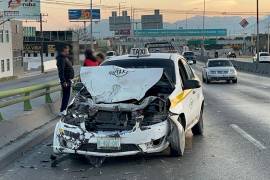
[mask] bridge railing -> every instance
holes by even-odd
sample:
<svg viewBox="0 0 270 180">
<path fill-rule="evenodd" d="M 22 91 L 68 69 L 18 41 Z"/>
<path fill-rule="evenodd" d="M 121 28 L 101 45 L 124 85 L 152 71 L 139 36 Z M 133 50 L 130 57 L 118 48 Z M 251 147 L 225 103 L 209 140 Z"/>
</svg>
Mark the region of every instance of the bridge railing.
<svg viewBox="0 0 270 180">
<path fill-rule="evenodd" d="M 60 91 L 61 89 L 60 85 L 58 81 L 53 81 L 47 83 L 29 86 L 16 89 L 0 91 L 0 109 L 9 106 L 23 102 L 24 111 L 31 111 L 32 109 L 31 101 L 30 100 L 38 98 L 44 96 L 45 103 L 51 103 L 53 102 L 51 96 L 52 93 Z M 0 111 L 0 121 L 4 120 L 3 116 Z M 75 82 L 79 79 L 77 78 L 73 80 Z"/>
</svg>

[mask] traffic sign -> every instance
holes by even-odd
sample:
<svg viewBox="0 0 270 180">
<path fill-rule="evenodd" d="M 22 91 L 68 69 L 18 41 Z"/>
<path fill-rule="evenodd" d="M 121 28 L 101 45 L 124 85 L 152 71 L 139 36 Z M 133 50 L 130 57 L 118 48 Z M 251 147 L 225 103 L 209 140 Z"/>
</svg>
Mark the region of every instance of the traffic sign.
<svg viewBox="0 0 270 180">
<path fill-rule="evenodd" d="M 246 28 L 249 24 L 247 20 L 246 19 L 242 19 L 242 22 L 241 20 L 240 25 L 244 28 Z"/>
</svg>

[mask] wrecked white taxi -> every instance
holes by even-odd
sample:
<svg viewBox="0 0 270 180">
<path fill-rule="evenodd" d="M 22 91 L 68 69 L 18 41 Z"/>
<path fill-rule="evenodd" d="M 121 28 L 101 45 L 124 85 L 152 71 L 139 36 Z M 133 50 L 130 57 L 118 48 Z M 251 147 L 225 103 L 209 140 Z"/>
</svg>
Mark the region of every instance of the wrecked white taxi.
<svg viewBox="0 0 270 180">
<path fill-rule="evenodd" d="M 160 53 L 155 53 L 151 54 L 144 50 L 142 51 L 138 50 L 129 55 L 114 57 L 106 61 L 99 67 L 82 67 L 80 72 L 81 82 L 76 85 L 77 93 L 68 108 L 68 113 L 57 123 L 54 134 L 53 149 L 55 154 L 76 154 L 88 156 L 108 157 L 133 155 L 141 153 L 156 153 L 161 152 L 169 147 L 172 156 L 179 156 L 183 155 L 185 147 L 185 132 L 191 129 L 194 135 L 201 135 L 203 132 L 203 114 L 204 98 L 200 82 L 182 56 L 178 54 Z"/>
</svg>

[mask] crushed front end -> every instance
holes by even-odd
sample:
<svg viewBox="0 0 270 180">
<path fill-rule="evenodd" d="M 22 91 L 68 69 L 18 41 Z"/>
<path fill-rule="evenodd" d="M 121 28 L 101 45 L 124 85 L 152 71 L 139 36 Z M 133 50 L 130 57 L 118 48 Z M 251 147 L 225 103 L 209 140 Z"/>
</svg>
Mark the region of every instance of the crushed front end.
<svg viewBox="0 0 270 180">
<path fill-rule="evenodd" d="M 145 90 L 144 97 L 140 100 L 130 98 L 119 102 L 98 102 L 96 98 L 90 92 L 89 88 L 83 87 L 73 100 L 71 104 L 68 108 L 68 113 L 57 123 L 54 134 L 53 149 L 55 154 L 77 154 L 91 156 L 99 156 L 108 157 L 133 155 L 141 153 L 154 153 L 161 152 L 169 146 L 168 137 L 170 130 L 170 126 L 168 118 L 170 103 L 168 98 L 172 91 L 162 78 L 158 76 L 157 81 L 150 88 Z"/>
</svg>

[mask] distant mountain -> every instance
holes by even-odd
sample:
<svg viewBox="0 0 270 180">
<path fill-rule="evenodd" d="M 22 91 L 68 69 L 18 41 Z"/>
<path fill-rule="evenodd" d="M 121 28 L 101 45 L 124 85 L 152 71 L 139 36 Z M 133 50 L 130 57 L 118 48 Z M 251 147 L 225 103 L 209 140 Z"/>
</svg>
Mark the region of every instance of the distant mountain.
<svg viewBox="0 0 270 180">
<path fill-rule="evenodd" d="M 228 35 L 239 35 L 243 34 L 243 29 L 239 24 L 242 19 L 240 16 L 225 16 L 223 17 L 217 16 L 213 17 L 206 17 L 205 20 L 205 28 L 224 28 L 228 30 Z M 101 20 L 99 23 L 95 23 L 93 24 L 93 28 L 94 36 L 97 37 L 108 37 L 113 35 L 113 32 L 109 31 L 109 22 L 106 18 L 105 20 Z M 187 19 L 187 28 L 190 29 L 202 28 L 202 21 L 203 17 L 201 16 L 195 16 Z M 186 28 L 186 20 L 180 20 L 173 23 L 164 22 L 164 28 L 167 29 Z M 249 23 L 249 24 L 245 30 L 246 33 L 250 34 L 254 34 L 256 31 L 256 18 L 254 17 L 250 17 L 246 18 Z M 260 20 L 260 32 L 263 33 L 267 32 L 267 26 L 270 19 L 270 16 L 266 17 L 265 17 Z M 137 29 L 141 29 L 140 25 L 138 25 Z M 90 30 L 89 26 L 87 30 Z M 140 20 L 135 20 L 138 21 Z"/>
</svg>

